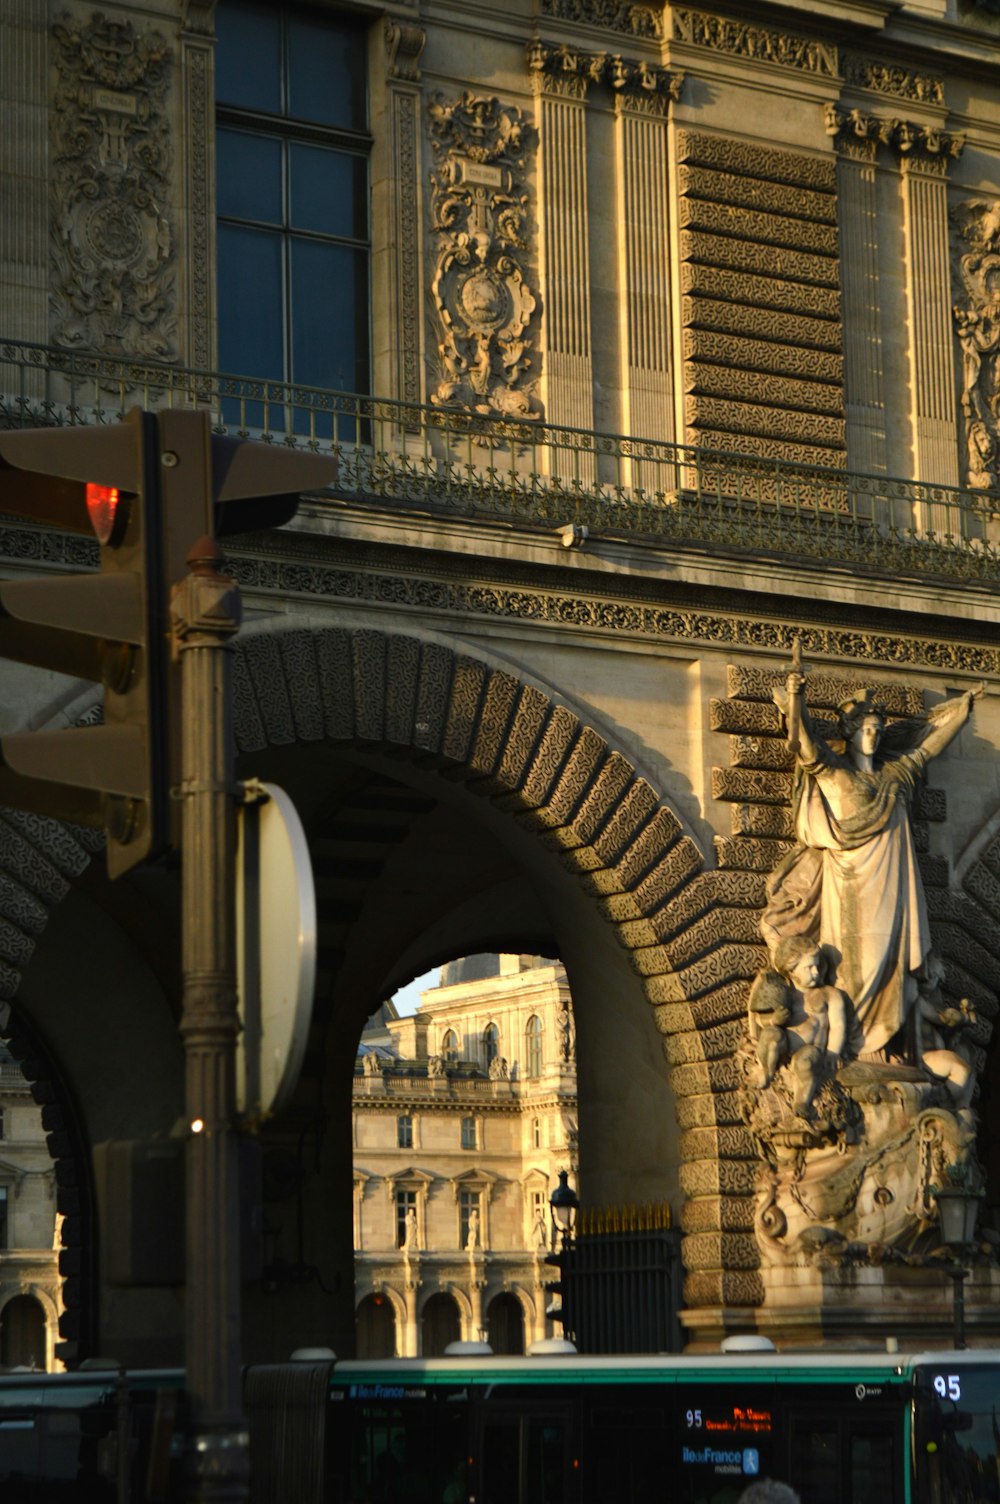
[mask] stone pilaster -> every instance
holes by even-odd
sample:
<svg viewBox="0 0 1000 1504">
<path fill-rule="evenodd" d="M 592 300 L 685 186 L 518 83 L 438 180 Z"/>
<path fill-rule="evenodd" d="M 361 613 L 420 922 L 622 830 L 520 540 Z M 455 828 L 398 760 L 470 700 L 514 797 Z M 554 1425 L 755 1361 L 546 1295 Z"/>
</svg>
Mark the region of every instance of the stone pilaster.
<svg viewBox="0 0 1000 1504">
<path fill-rule="evenodd" d="M 586 79 L 580 75 L 533 72 L 536 91 L 539 141 L 538 196 L 540 224 L 540 247 L 544 295 L 544 381 L 546 418 L 552 423 L 587 429 L 594 427 L 589 251 L 587 238 L 588 212 L 585 109 Z"/>
<path fill-rule="evenodd" d="M 182 323 L 183 359 L 199 369 L 215 369 L 217 362 L 215 292 L 216 241 L 215 236 L 215 106 L 213 60 L 214 46 L 212 5 L 204 0 L 193 0 L 187 9 L 186 24 L 181 37 L 181 79 L 184 126 L 184 210 L 183 227 L 185 254 L 181 267 L 184 278 L 184 315 Z"/>
<path fill-rule="evenodd" d="M 667 121 L 669 97 L 621 93 L 615 97 L 617 177 L 619 186 L 620 268 L 623 283 L 620 304 L 620 342 L 622 354 L 622 431 L 628 435 L 673 440 L 675 433 L 671 368 L 669 268 L 667 227 L 669 223 Z M 633 484 L 641 484 L 641 474 L 628 477 Z"/>
<path fill-rule="evenodd" d="M 5 101 L 4 141 L 0 169 L 0 312 L 6 336 L 44 344 L 48 335 L 48 288 L 49 266 L 48 216 L 48 45 L 46 0 L 8 0 L 0 10 L 0 95 Z"/>
<path fill-rule="evenodd" d="M 847 132 L 838 137 L 838 210 L 844 326 L 851 332 L 844 344 L 845 376 L 846 440 L 849 469 L 877 475 L 886 471 L 886 437 L 882 335 L 879 293 L 877 222 L 876 140 Z"/>
<path fill-rule="evenodd" d="M 959 485 L 958 438 L 951 310 L 946 176 L 949 157 L 960 152 L 930 148 L 931 132 L 909 132 L 894 143 L 899 153 L 903 203 L 911 370 L 911 424 L 915 478 L 929 484 Z"/>
<path fill-rule="evenodd" d="M 403 401 L 418 403 L 423 400 L 420 354 L 420 331 L 422 327 L 422 268 L 419 126 L 421 103 L 419 60 L 426 41 L 426 32 L 421 26 L 389 19 L 385 24 L 390 152 L 387 202 L 391 207 L 387 226 L 389 267 L 388 289 L 389 306 L 385 323 L 393 346 L 388 373 L 392 395 Z"/>
</svg>

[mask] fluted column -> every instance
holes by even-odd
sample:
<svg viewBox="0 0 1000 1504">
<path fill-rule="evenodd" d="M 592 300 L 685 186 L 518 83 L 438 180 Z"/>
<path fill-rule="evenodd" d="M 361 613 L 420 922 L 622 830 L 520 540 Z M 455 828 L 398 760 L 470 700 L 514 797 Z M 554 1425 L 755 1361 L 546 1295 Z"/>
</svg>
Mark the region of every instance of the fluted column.
<svg viewBox="0 0 1000 1504">
<path fill-rule="evenodd" d="M 41 343 L 47 342 L 49 255 L 48 226 L 48 6 L 45 0 L 8 0 L 0 9 L 0 96 L 5 100 L 5 148 L 0 174 L 0 311 L 6 336 Z"/>
<path fill-rule="evenodd" d="M 386 212 L 388 312 L 375 332 L 375 365 L 386 385 L 376 384 L 376 390 L 387 389 L 401 401 L 419 403 L 423 398 L 420 351 L 422 320 L 422 259 L 419 131 L 421 96 L 419 61 L 427 37 L 424 28 L 396 20 L 385 21 L 387 60 L 386 96 L 389 146 L 386 178 L 377 201 Z"/>
<path fill-rule="evenodd" d="M 539 181 L 540 249 L 544 295 L 544 382 L 546 419 L 552 423 L 587 429 L 594 427 L 589 255 L 587 238 L 588 216 L 585 108 L 586 79 L 576 74 L 554 75 L 539 71 L 532 74 L 536 89 L 539 142 Z"/>
<path fill-rule="evenodd" d="M 843 317 L 845 331 L 844 368 L 848 469 L 878 475 L 886 471 L 886 433 L 883 343 L 880 308 L 877 221 L 876 138 L 852 129 L 838 135 L 838 219 Z"/>
<path fill-rule="evenodd" d="M 615 99 L 620 238 L 620 347 L 622 354 L 622 431 L 631 437 L 673 440 L 675 434 L 671 369 L 670 310 L 668 240 L 668 201 L 667 96 L 621 93 Z M 641 462 L 631 460 L 627 483 L 642 485 Z"/>
<path fill-rule="evenodd" d="M 213 59 L 214 42 L 211 0 L 193 0 L 188 4 L 181 48 L 181 71 L 184 120 L 184 177 L 185 211 L 184 219 L 185 253 L 181 274 L 185 277 L 183 335 L 186 361 L 199 369 L 213 369 L 217 365 L 215 291 L 216 252 L 215 229 L 215 105 Z"/>
<path fill-rule="evenodd" d="M 950 288 L 946 178 L 949 153 L 929 151 L 922 140 L 904 148 L 901 140 L 898 145 L 902 183 L 911 363 L 911 419 L 915 478 L 927 483 L 953 485 L 959 484 L 958 441 Z"/>
</svg>

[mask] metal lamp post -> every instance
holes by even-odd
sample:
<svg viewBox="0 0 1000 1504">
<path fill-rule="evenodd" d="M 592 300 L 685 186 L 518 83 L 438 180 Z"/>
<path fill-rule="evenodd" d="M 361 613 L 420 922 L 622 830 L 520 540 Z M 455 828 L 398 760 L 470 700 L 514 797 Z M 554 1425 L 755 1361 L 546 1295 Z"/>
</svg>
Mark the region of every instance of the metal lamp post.
<svg viewBox="0 0 1000 1504">
<path fill-rule="evenodd" d="M 553 1233 L 553 1251 L 545 1261 L 558 1267 L 560 1277 L 558 1287 L 562 1302 L 561 1310 L 557 1312 L 553 1309 L 549 1314 L 562 1323 L 564 1337 L 572 1337 L 573 1321 L 572 1303 L 570 1287 L 572 1279 L 571 1270 L 572 1243 L 579 1203 L 578 1195 L 568 1183 L 568 1171 L 559 1170 L 558 1182 L 550 1197 L 550 1211 Z"/>
<path fill-rule="evenodd" d="M 960 1350 L 966 1347 L 965 1330 L 964 1283 L 970 1272 L 965 1262 L 974 1239 L 980 1203 L 984 1193 L 970 1184 L 967 1178 L 955 1173 L 950 1175 L 948 1184 L 934 1190 L 943 1241 L 952 1253 L 954 1261 L 947 1271 L 954 1284 L 954 1323 L 955 1347 Z"/>
</svg>

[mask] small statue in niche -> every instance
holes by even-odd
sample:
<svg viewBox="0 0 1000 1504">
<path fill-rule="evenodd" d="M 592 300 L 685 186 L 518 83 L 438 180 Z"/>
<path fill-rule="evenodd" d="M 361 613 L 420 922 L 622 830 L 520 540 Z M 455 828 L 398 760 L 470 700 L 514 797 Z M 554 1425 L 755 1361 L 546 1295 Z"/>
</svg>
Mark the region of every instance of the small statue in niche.
<svg viewBox="0 0 1000 1504">
<path fill-rule="evenodd" d="M 795 1115 L 807 1120 L 813 1116 L 813 1102 L 824 1080 L 833 1075 L 849 1049 L 850 1001 L 840 989 L 823 982 L 826 964 L 822 949 L 805 937 L 791 936 L 779 943 L 775 953 L 774 970 L 760 972 L 751 989 L 749 1000 L 750 1017 L 760 1025 L 756 1048 L 759 1067 L 758 1085 L 768 1087 L 781 1065 L 788 1064 L 793 1080 L 793 1108 Z"/>
<path fill-rule="evenodd" d="M 854 1041 L 860 1059 L 885 1061 L 902 1050 L 902 1028 L 917 999 L 920 972 L 930 952 L 930 934 L 921 879 L 909 819 L 909 805 L 929 761 L 945 749 L 966 722 L 983 687 L 939 704 L 929 715 L 888 725 L 885 710 L 867 690 L 843 702 L 839 709 L 839 743 L 828 743 L 815 727 L 804 704 L 805 677 L 794 660 L 784 691 L 773 696 L 786 718 L 789 746 L 796 758 L 793 804 L 797 844 L 767 881 L 767 905 L 760 925 L 773 957 L 778 944 L 790 935 L 805 935 L 823 948 L 835 965 L 834 983 L 850 998 L 856 1022 Z"/>
</svg>

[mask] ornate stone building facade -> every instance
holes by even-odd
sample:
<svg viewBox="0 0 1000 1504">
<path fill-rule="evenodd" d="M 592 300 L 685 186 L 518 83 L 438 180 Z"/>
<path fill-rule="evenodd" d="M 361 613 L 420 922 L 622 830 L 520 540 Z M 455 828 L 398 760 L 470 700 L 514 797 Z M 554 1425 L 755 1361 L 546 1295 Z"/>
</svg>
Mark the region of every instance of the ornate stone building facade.
<svg viewBox="0 0 1000 1504">
<path fill-rule="evenodd" d="M 0 1042 L 0 1368 L 20 1366 L 50 1369 L 58 1365 L 54 1356 L 61 1305 L 61 1286 L 58 1264 L 55 1194 L 55 1169 L 47 1147 L 41 1112 L 32 1098 L 28 1080 Z"/>
<path fill-rule="evenodd" d="M 232 543 L 248 623 L 235 648 L 240 775 L 265 773 L 286 784 L 304 813 L 322 902 L 317 1010 L 296 1105 L 265 1130 L 267 1218 L 287 1267 L 317 1268 L 323 1280 L 247 1297 L 248 1354 L 329 1338 L 343 1352 L 353 1344 L 350 1108 L 356 1041 L 377 999 L 449 956 L 485 951 L 560 955 L 577 1014 L 581 1195 L 594 1204 L 670 1200 L 684 1232 L 686 1340 L 709 1347 L 727 1330 L 762 1327 L 788 1342 L 946 1339 L 950 1311 L 934 1197 L 961 1170 L 985 1193 L 969 1297 L 974 1338 L 995 1335 L 1000 1103 L 993 1025 L 1000 985 L 1000 656 L 995 645 L 1000 564 L 1000 406 L 996 277 L 1000 215 L 1000 20 L 986 0 L 796 0 L 696 7 L 653 0 L 396 0 L 296 6 L 271 0 L 136 0 L 107 13 L 81 0 L 14 0 L 0 18 L 0 404 L 4 423 L 103 422 L 134 404 L 206 407 L 217 429 L 339 454 L 338 487 L 307 499 L 291 529 Z M 168 868 L 111 886 L 98 875 L 94 834 L 9 811 L 0 815 L 0 979 L 62 1169 L 58 1193 L 76 1281 L 63 1324 L 69 1355 L 140 1352 L 151 1329 L 167 1343 L 177 1312 L 158 1294 L 101 1285 L 85 1145 L 171 1130 L 183 1102 L 175 1007 L 176 880 Z M 849 790 L 909 770 L 892 841 L 920 880 L 889 884 L 917 939 L 898 971 L 899 1037 L 832 1049 L 760 1034 L 763 996 L 800 1031 L 817 985 L 867 1009 L 814 883 L 802 930 L 823 948 L 824 981 L 796 984 L 760 923 L 804 845 L 830 865 L 875 833 L 804 844 L 813 769 L 794 723 Z M 2 727 L 83 724 L 100 713 L 100 690 L 4 668 Z M 87 542 L 5 521 L 0 559 L 9 572 L 91 568 Z M 840 712 L 866 689 L 883 740 L 856 761 Z M 919 778 L 910 759 L 959 702 L 973 712 Z M 839 1197 L 788 1215 L 842 1145 Z M 893 1143 L 906 1206 L 859 1144 Z M 810 663 L 792 721 L 778 704 L 803 653 Z"/>
<path fill-rule="evenodd" d="M 375 1046 L 370 1030 L 363 1035 L 353 1089 L 355 1270 L 359 1352 L 408 1356 L 439 1354 L 448 1340 L 488 1338 L 496 1351 L 516 1351 L 552 1333 L 544 1284 L 556 1276 L 544 1262 L 551 1240 L 549 1197 L 562 1168 L 576 1175 L 577 1112 L 572 1013 L 564 969 L 530 956 L 470 957 L 443 969 L 439 986 L 423 993 L 416 1016 L 388 1021 L 388 1048 Z"/>
</svg>

